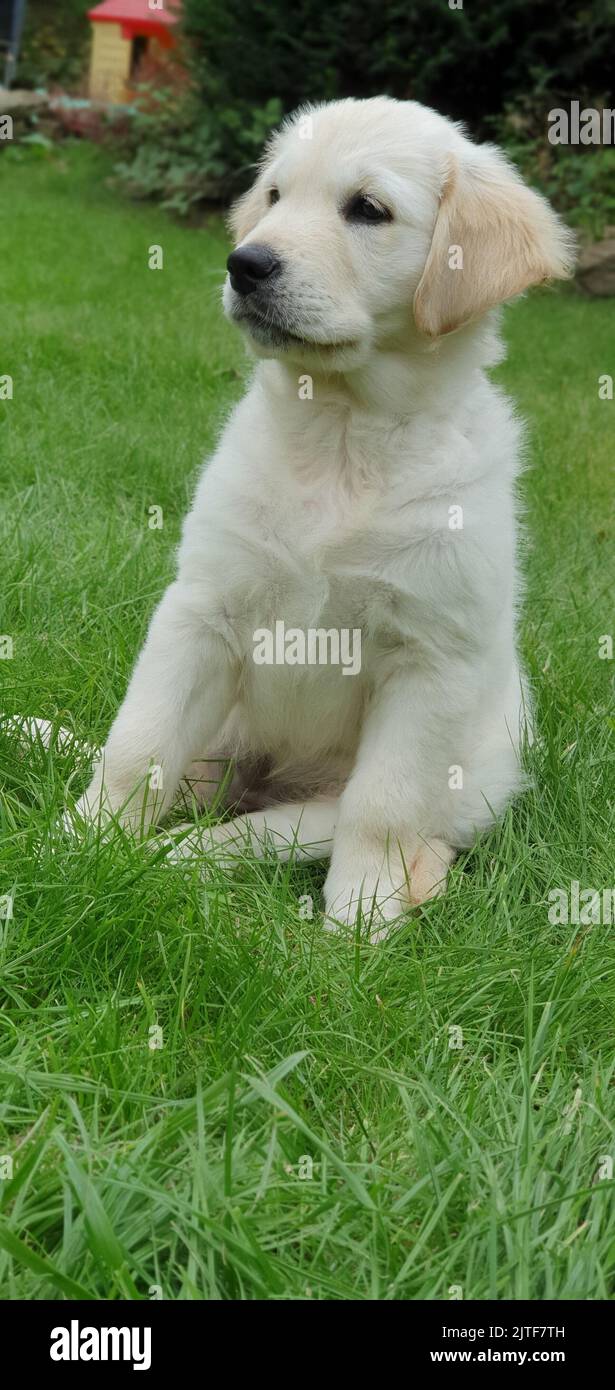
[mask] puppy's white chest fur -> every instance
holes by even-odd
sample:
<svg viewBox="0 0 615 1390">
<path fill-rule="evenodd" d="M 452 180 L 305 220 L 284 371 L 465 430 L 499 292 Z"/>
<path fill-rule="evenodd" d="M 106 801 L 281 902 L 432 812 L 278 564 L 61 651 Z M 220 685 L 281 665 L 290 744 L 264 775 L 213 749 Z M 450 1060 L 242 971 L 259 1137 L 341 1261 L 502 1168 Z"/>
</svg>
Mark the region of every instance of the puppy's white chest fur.
<svg viewBox="0 0 615 1390">
<path fill-rule="evenodd" d="M 212 594 L 220 593 L 221 619 L 227 619 L 243 656 L 249 657 L 253 631 L 281 619 L 289 626 L 338 626 L 362 629 L 365 667 L 372 651 L 438 641 L 453 629 L 469 637 L 479 611 L 484 633 L 511 584 L 514 536 L 511 488 L 518 446 L 518 429 L 507 404 L 487 381 L 475 381 L 472 400 L 451 419 L 434 424 L 427 411 L 404 420 L 347 408 L 347 402 L 299 402 L 271 391 L 266 377 L 256 382 L 232 416 L 218 450 L 203 476 L 185 530 L 180 556 L 180 579 L 203 589 L 209 610 Z M 498 434 L 497 471 L 490 441 Z M 477 605 L 471 601 L 479 586 L 484 590 Z"/>
</svg>

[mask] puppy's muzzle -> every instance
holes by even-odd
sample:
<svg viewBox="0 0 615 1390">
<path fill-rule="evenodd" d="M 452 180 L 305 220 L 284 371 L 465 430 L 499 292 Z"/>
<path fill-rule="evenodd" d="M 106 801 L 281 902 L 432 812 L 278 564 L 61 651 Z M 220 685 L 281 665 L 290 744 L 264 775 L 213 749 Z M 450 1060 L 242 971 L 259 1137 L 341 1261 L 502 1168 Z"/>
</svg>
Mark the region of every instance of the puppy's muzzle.
<svg viewBox="0 0 615 1390">
<path fill-rule="evenodd" d="M 265 288 L 265 282 L 269 282 L 279 275 L 282 267 L 280 260 L 267 245 L 250 244 L 232 252 L 227 261 L 227 266 L 233 290 L 241 296 L 246 296 L 258 289 Z"/>
</svg>

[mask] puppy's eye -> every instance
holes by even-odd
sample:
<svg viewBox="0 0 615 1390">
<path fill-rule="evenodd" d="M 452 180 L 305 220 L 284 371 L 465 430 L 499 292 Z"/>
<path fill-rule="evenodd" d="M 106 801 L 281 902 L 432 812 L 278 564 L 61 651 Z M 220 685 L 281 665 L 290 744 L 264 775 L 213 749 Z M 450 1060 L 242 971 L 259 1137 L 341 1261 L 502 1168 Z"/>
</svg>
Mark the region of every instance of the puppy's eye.
<svg viewBox="0 0 615 1390">
<path fill-rule="evenodd" d="M 392 221 L 392 213 L 374 198 L 366 194 L 356 193 L 349 201 L 344 208 L 343 213 L 346 220 L 352 223 L 365 223 L 372 224 Z"/>
<path fill-rule="evenodd" d="M 279 190 L 275 187 L 271 187 L 268 191 L 267 195 L 269 204 L 271 206 L 275 204 L 279 201 L 280 195 Z"/>
</svg>

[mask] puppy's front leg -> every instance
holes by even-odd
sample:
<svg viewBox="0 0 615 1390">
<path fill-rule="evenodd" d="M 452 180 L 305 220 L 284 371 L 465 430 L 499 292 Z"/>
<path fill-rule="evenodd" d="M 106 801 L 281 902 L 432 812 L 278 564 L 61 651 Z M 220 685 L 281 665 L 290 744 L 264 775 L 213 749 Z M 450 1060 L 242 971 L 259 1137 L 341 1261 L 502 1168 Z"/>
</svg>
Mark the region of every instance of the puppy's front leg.
<svg viewBox="0 0 615 1390">
<path fill-rule="evenodd" d="M 167 590 L 153 618 L 125 698 L 114 723 L 88 789 L 77 806 L 77 814 L 88 820 L 101 814 L 118 814 L 123 823 L 134 828 L 145 826 L 168 809 L 184 771 L 195 756 L 204 751 L 217 734 L 233 705 L 238 672 L 227 641 L 209 618 L 206 601 L 177 581 Z"/>
<path fill-rule="evenodd" d="M 331 865 L 325 886 L 325 901 L 328 925 L 355 923 L 359 910 L 372 925 L 372 940 L 386 933 L 386 925 L 411 906 L 442 891 L 455 851 L 438 836 L 438 800 L 442 801 L 448 786 L 446 774 L 450 755 L 445 735 L 448 719 L 444 689 L 439 703 L 436 683 L 420 673 L 403 671 L 389 677 L 375 696 L 364 727 L 355 768 L 340 801 Z"/>
</svg>

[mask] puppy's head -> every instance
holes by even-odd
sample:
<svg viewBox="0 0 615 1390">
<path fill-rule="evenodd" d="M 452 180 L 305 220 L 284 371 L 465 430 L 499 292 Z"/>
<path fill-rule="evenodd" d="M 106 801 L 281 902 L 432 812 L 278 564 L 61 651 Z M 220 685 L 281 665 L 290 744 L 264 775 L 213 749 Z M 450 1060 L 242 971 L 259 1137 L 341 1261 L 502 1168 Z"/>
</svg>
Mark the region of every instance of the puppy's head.
<svg viewBox="0 0 615 1390">
<path fill-rule="evenodd" d="M 572 261 L 571 237 L 542 197 L 527 188 L 502 154 L 492 146 L 474 146 L 453 123 L 417 103 L 378 98 L 361 101 L 348 100 L 298 112 L 271 141 L 254 186 L 236 203 L 230 219 L 236 246 L 229 258 L 223 301 L 227 315 L 245 330 L 258 355 L 294 358 L 305 364 L 343 370 L 366 361 L 375 347 L 408 344 L 410 335 L 437 338 L 481 317 L 489 309 L 536 283 L 569 275 Z"/>
</svg>

